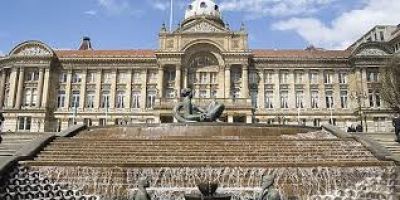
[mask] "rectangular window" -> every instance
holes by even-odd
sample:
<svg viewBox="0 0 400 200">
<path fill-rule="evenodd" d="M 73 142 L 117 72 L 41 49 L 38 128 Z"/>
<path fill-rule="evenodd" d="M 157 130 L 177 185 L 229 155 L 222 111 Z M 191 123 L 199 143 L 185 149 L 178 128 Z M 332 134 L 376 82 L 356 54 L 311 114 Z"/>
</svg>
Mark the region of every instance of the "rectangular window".
<svg viewBox="0 0 400 200">
<path fill-rule="evenodd" d="M 281 104 L 281 108 L 288 108 L 288 92 L 286 91 L 280 93 Z"/>
<path fill-rule="evenodd" d="M 329 108 L 333 108 L 334 103 L 333 98 L 333 93 L 331 91 L 327 91 L 326 94 L 326 107 Z"/>
<path fill-rule="evenodd" d="M 231 71 L 233 72 L 232 75 L 232 79 L 234 83 L 239 83 L 241 80 L 242 76 L 241 72 L 235 71 Z"/>
<path fill-rule="evenodd" d="M 341 100 L 341 108 L 348 108 L 348 96 L 347 91 L 342 91 L 341 94 L 341 98 L 340 96 Z"/>
<path fill-rule="evenodd" d="M 96 79 L 96 73 L 94 72 L 89 72 L 87 75 L 87 83 L 95 83 Z"/>
<path fill-rule="evenodd" d="M 80 92 L 78 91 L 73 91 L 71 105 L 72 108 L 77 108 L 79 107 L 80 99 Z"/>
<path fill-rule="evenodd" d="M 268 72 L 264 74 L 264 78 L 265 84 L 273 84 L 274 74 L 273 72 Z"/>
<path fill-rule="evenodd" d="M 135 84 L 140 84 L 141 82 L 140 71 L 136 70 L 134 70 L 133 73 L 132 82 Z"/>
<path fill-rule="evenodd" d="M 67 81 L 67 73 L 61 73 L 59 76 L 59 83 L 66 83 Z"/>
<path fill-rule="evenodd" d="M 121 71 L 123 72 L 118 72 L 117 77 L 117 83 L 126 83 L 127 79 L 127 72 Z"/>
<path fill-rule="evenodd" d="M 65 91 L 60 91 L 58 92 L 57 103 L 57 107 L 59 108 L 63 108 L 65 105 L 65 100 L 66 96 Z"/>
<path fill-rule="evenodd" d="M 101 104 L 101 108 L 109 108 L 110 106 L 110 93 L 107 91 L 106 91 L 102 93 Z"/>
<path fill-rule="evenodd" d="M 297 92 L 296 93 L 296 108 L 304 108 L 304 102 L 303 104 L 304 99 L 304 95 L 303 91 L 299 91 Z"/>
<path fill-rule="evenodd" d="M 141 97 L 140 92 L 136 91 L 133 91 L 132 94 L 132 107 L 136 109 L 139 108 L 140 108 L 140 99 Z"/>
<path fill-rule="evenodd" d="M 304 74 L 300 72 L 299 72 L 295 74 L 295 80 L 296 84 L 304 84 L 303 81 Z"/>
<path fill-rule="evenodd" d="M 166 77 L 168 82 L 172 82 L 176 80 L 176 71 L 172 70 L 167 70 L 166 73 Z"/>
<path fill-rule="evenodd" d="M 380 33 L 380 40 L 383 41 L 385 40 L 384 33 L 382 30 Z"/>
<path fill-rule="evenodd" d="M 367 74 L 367 82 L 379 82 L 380 80 L 380 73 L 378 71 L 370 70 L 372 71 L 368 71 Z"/>
<path fill-rule="evenodd" d="M 313 72 L 311 73 L 310 74 L 310 83 L 313 84 L 318 84 L 318 73 L 317 72 Z"/>
<path fill-rule="evenodd" d="M 329 72 L 326 72 L 324 75 L 324 83 L 327 84 L 332 84 L 333 82 L 333 73 Z"/>
<path fill-rule="evenodd" d="M 95 96 L 95 92 L 91 92 L 91 91 L 87 93 L 86 106 L 86 108 L 94 108 L 94 102 Z"/>
<path fill-rule="evenodd" d="M 105 71 L 102 76 L 102 83 L 110 84 L 112 79 L 112 75 L 111 72 L 107 71 Z"/>
<path fill-rule="evenodd" d="M 257 84 L 258 84 L 258 79 L 259 81 L 258 74 L 255 72 L 251 72 L 249 75 L 249 84 L 254 84 L 252 85 Z"/>
<path fill-rule="evenodd" d="M 288 84 L 288 79 L 289 73 L 287 72 L 283 72 L 281 73 L 280 74 L 280 84 Z"/>
<path fill-rule="evenodd" d="M 216 89 L 212 89 L 210 95 L 211 98 L 217 98 L 217 90 Z"/>
<path fill-rule="evenodd" d="M 72 83 L 80 83 L 81 81 L 81 75 L 78 73 L 73 73 L 72 78 Z"/>
<path fill-rule="evenodd" d="M 320 127 L 320 119 L 314 119 L 313 122 L 313 126 L 316 127 Z"/>
<path fill-rule="evenodd" d="M 312 91 L 311 94 L 311 106 L 312 108 L 316 108 L 320 107 L 318 105 L 319 98 L 319 94 L 318 91 Z"/>
<path fill-rule="evenodd" d="M 273 92 L 271 91 L 266 91 L 265 94 L 265 108 L 271 109 L 272 107 L 273 109 Z"/>
<path fill-rule="evenodd" d="M 369 89 L 369 93 L 368 96 L 370 104 L 370 107 L 377 108 L 381 107 L 381 99 L 380 92 L 377 90 Z"/>
<path fill-rule="evenodd" d="M 117 97 L 116 108 L 124 108 L 125 106 L 125 92 L 121 91 L 117 93 Z"/>
<path fill-rule="evenodd" d="M 18 130 L 21 131 L 30 131 L 31 127 L 31 117 L 18 117 Z"/>
<path fill-rule="evenodd" d="M 208 74 L 206 73 L 202 73 L 204 72 L 200 73 L 200 82 L 201 84 L 205 84 L 208 83 Z"/>
<path fill-rule="evenodd" d="M 217 82 L 217 73 L 211 73 L 211 84 L 216 84 Z"/>
<path fill-rule="evenodd" d="M 26 73 L 25 78 L 26 81 L 37 81 L 39 78 L 39 72 L 37 71 L 30 71 Z"/>
<path fill-rule="evenodd" d="M 149 91 L 147 94 L 147 98 L 146 107 L 149 108 L 154 108 L 155 104 L 156 96 L 156 92 L 154 91 Z"/>
<path fill-rule="evenodd" d="M 24 101 L 23 106 L 26 107 L 32 107 L 36 106 L 37 102 L 37 98 L 38 94 L 37 93 L 37 89 L 35 88 L 26 88 L 24 92 L 24 98 L 23 96 Z"/>
<path fill-rule="evenodd" d="M 347 73 L 342 72 L 340 73 L 339 74 L 339 83 L 342 84 L 347 84 Z"/>
</svg>

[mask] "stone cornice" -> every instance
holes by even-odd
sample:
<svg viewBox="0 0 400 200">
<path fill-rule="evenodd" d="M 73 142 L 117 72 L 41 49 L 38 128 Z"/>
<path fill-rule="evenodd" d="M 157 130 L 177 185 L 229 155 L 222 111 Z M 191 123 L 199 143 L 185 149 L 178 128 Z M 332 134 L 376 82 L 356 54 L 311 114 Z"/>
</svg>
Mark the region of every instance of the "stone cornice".
<svg viewBox="0 0 400 200">
<path fill-rule="evenodd" d="M 61 58 L 58 60 L 62 63 L 156 63 L 158 59 L 154 58 Z"/>
</svg>

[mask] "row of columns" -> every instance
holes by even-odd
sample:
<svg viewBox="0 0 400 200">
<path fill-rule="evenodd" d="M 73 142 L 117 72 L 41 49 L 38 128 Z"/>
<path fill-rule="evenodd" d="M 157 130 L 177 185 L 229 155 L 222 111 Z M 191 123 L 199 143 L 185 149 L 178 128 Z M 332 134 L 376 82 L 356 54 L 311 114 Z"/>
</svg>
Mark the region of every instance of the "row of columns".
<svg viewBox="0 0 400 200">
<path fill-rule="evenodd" d="M 279 77 L 280 71 L 278 70 L 273 70 L 273 78 L 274 82 L 269 84 L 273 85 L 273 89 L 271 90 L 273 93 L 273 102 L 274 108 L 281 108 L 281 94 L 280 96 L 282 90 Z M 324 72 L 319 70 L 318 77 L 318 87 L 316 91 L 318 91 L 319 98 L 318 103 L 318 108 L 326 108 L 326 94 L 325 94 L 328 89 L 324 81 Z M 308 75 L 308 71 L 303 72 L 303 81 L 302 85 L 304 85 L 303 90 L 303 104 L 305 108 L 311 107 L 311 83 Z M 294 74 L 292 71 L 289 75 L 288 80 L 293 80 L 290 82 L 288 82 L 288 104 L 289 108 L 296 108 L 296 96 L 297 90 L 295 86 L 296 84 Z M 265 76 L 264 78 L 265 71 L 263 70 L 258 71 L 260 81 L 258 87 L 258 104 L 260 109 L 265 109 L 265 92 L 266 91 L 265 84 Z M 334 102 L 334 108 L 341 108 L 341 89 L 339 84 L 331 84 L 333 88 L 328 88 L 333 92 Z M 350 88 L 347 88 L 348 96 L 348 104 L 350 107 L 350 103 L 349 92 Z M 334 80 L 338 80 L 338 74 L 334 73 Z"/>
<path fill-rule="evenodd" d="M 21 109 L 23 103 L 25 79 L 25 67 L 19 68 L 12 68 L 9 79 L 10 83 L 8 101 L 8 105 L 5 105 L 6 108 L 17 109 Z M 45 108 L 47 105 L 49 87 L 48 83 L 50 72 L 49 74 L 49 69 L 39 68 L 39 74 L 37 88 L 37 101 L 36 108 Z M 4 69 L 1 71 L 0 90 L 0 106 L 3 106 L 5 99 L 5 87 L 6 81 L 5 83 L 7 73 Z M 46 79 L 46 84 L 45 82 Z"/>
</svg>

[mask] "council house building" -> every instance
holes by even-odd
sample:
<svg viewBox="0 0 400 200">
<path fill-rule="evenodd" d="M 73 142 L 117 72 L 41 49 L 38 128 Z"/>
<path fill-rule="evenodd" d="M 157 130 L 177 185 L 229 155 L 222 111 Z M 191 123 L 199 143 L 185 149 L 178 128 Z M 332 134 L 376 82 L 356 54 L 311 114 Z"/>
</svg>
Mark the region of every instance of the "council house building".
<svg viewBox="0 0 400 200">
<path fill-rule="evenodd" d="M 154 50 L 98 50 L 92 47 L 92 41 L 85 36 L 77 50 L 57 50 L 39 41 L 26 41 L 13 48 L 8 54 L 0 58 L 0 106 L 6 119 L 2 131 L 26 132 L 61 131 L 74 124 L 85 124 L 93 126 L 119 125 L 141 123 L 174 123 L 172 111 L 175 104 L 180 101 L 180 89 L 191 88 L 195 91 L 194 103 L 205 107 L 213 100 L 226 104 L 226 109 L 221 121 L 232 122 L 319 126 L 324 123 L 330 123 L 345 129 L 354 123 L 363 124 L 364 131 L 371 132 L 391 131 L 392 112 L 381 98 L 380 70 L 391 57 L 400 51 L 400 26 L 392 25 L 376 26 L 345 50 L 328 50 L 312 47 L 297 50 L 251 49 L 248 44 L 248 32 L 243 24 L 239 30 L 233 30 L 222 20 L 219 8 L 213 0 L 194 0 L 187 6 L 185 17 L 177 29 L 170 33 L 163 24 L 159 33 L 159 48 Z"/>
</svg>

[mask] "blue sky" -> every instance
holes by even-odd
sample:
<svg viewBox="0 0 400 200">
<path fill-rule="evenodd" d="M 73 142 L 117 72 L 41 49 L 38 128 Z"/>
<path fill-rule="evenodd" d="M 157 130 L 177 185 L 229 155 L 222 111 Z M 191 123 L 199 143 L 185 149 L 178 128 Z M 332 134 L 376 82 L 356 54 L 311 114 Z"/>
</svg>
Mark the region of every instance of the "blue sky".
<svg viewBox="0 0 400 200">
<path fill-rule="evenodd" d="M 23 41 L 33 39 L 42 41 L 54 48 L 65 49 L 74 49 L 78 47 L 81 36 L 87 36 L 91 37 L 95 49 L 156 49 L 158 45 L 158 32 L 163 22 L 169 23 L 169 0 L 2 0 L 0 4 L 0 17 L 1 21 L 0 38 L 0 54 L 7 54 L 14 46 Z M 311 44 L 320 47 L 331 49 L 339 49 L 344 48 L 367 31 L 377 24 L 400 24 L 400 2 L 396 0 L 216 0 L 223 10 L 223 15 L 225 22 L 229 23 L 232 29 L 238 29 L 242 21 L 245 23 L 249 33 L 250 48 L 285 49 L 302 49 Z M 174 25 L 178 24 L 183 18 L 185 7 L 191 0 L 175 0 L 175 12 Z"/>
</svg>

